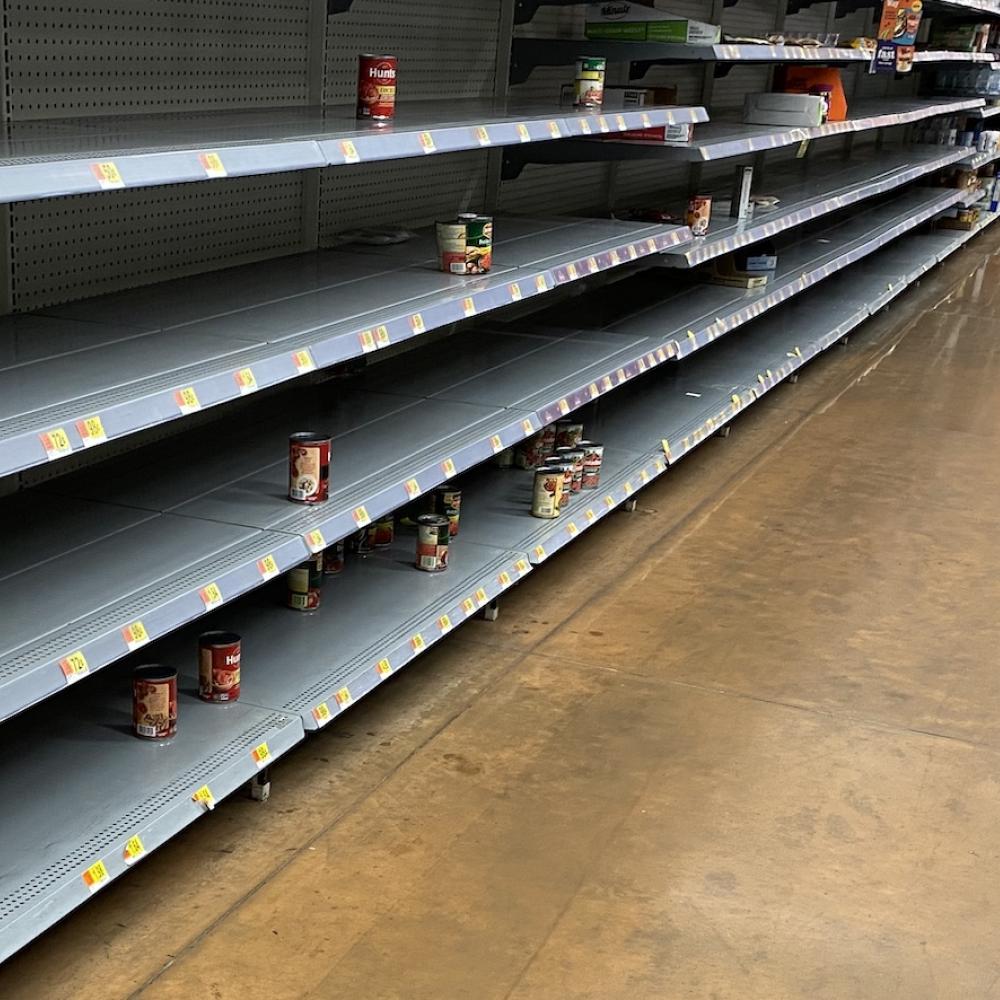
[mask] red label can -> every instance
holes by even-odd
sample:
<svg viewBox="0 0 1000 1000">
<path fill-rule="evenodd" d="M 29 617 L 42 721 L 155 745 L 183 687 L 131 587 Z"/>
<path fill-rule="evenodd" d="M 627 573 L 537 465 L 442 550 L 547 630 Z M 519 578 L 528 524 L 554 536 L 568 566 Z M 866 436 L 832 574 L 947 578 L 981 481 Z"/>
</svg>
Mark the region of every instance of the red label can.
<svg viewBox="0 0 1000 1000">
<path fill-rule="evenodd" d="M 289 499 L 297 502 L 310 503 L 319 503 L 328 500 L 331 446 L 331 439 L 329 435 L 312 432 L 302 432 L 291 435 L 289 457 Z"/>
<path fill-rule="evenodd" d="M 359 61 L 357 116 L 358 120 L 388 121 L 394 118 L 396 93 L 397 57 L 389 55 L 360 54 Z"/>
<path fill-rule="evenodd" d="M 160 740 L 174 737 L 177 727 L 177 670 L 161 665 L 146 665 L 136 668 L 133 674 L 133 729 L 136 736 L 147 739 Z"/>
<path fill-rule="evenodd" d="M 323 571 L 325 576 L 337 575 L 343 571 L 345 562 L 345 544 L 342 539 L 327 548 L 324 552 L 324 556 Z"/>
<path fill-rule="evenodd" d="M 712 208 L 712 197 L 708 195 L 693 195 L 689 199 L 685 217 L 685 221 L 694 236 L 704 236 L 708 231 Z"/>
<path fill-rule="evenodd" d="M 445 515 L 425 514 L 417 517 L 418 533 L 416 560 L 416 568 L 430 572 L 440 572 L 447 569 L 450 534 L 449 520 Z"/>
<path fill-rule="evenodd" d="M 220 703 L 237 701 L 240 693 L 241 667 L 241 637 L 236 633 L 221 631 L 203 633 L 199 638 L 199 695 L 202 700 Z"/>
</svg>

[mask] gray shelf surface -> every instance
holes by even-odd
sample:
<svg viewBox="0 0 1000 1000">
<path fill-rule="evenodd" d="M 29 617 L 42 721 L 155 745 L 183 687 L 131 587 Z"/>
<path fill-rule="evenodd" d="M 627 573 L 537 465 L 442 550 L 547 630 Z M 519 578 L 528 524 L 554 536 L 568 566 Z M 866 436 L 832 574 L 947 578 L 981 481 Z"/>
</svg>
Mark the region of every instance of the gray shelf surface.
<svg viewBox="0 0 1000 1000">
<path fill-rule="evenodd" d="M 698 162 L 729 158 L 831 136 L 905 124 L 923 119 L 983 107 L 983 98 L 965 97 L 916 99 L 851 102 L 847 120 L 815 126 L 790 127 L 745 124 L 722 115 L 696 127 L 694 140 L 687 143 L 666 144 L 661 142 L 602 139 L 570 140 L 555 146 L 539 146 L 529 149 L 508 151 L 508 172 L 523 162 L 557 163 L 596 160 L 628 160 L 658 158 L 670 161 Z"/>
<path fill-rule="evenodd" d="M 657 106 L 605 115 L 596 112 L 508 101 L 451 100 L 400 104 L 394 121 L 388 125 L 356 122 L 352 108 L 297 107 L 231 111 L 62 119 L 6 124 L 0 137 L 0 203 L 132 187 L 200 181 L 226 176 L 240 176 L 357 163 L 539 141 L 675 122 L 706 121 L 704 108 Z"/>
<path fill-rule="evenodd" d="M 200 409 L 233 401 L 250 391 L 284 382 L 316 367 L 326 367 L 470 317 L 502 307 L 666 249 L 691 236 L 687 228 L 603 220 L 500 218 L 497 222 L 496 267 L 486 276 L 462 278 L 444 274 L 437 267 L 433 236 L 427 233 L 380 254 L 375 248 L 348 247 L 257 264 L 53 307 L 38 315 L 0 319 L 0 475 L 42 464 L 94 445 L 95 438 L 83 436 L 80 422 L 97 416 L 106 441 L 191 413 L 187 389 Z M 63 450 L 50 451 L 44 437 L 58 431 L 65 435 Z"/>
<path fill-rule="evenodd" d="M 772 210 L 757 210 L 750 220 L 732 220 L 720 210 L 714 212 L 707 234 L 665 252 L 662 258 L 676 267 L 690 267 L 797 226 L 860 201 L 891 190 L 966 157 L 968 152 L 962 147 L 910 146 L 898 151 L 882 150 L 875 154 L 846 160 L 842 157 L 823 157 L 786 169 L 767 173 L 763 192 L 781 199 Z M 729 190 L 715 192 L 716 202 L 729 201 Z"/>
<path fill-rule="evenodd" d="M 30 716 L 2 726 L 0 741 L 5 756 L 4 791 L 10 805 L 0 813 L 0 962 L 89 898 L 92 892 L 82 877 L 93 864 L 103 861 L 108 877 L 97 884 L 97 891 L 126 871 L 125 846 L 136 835 L 148 853 L 198 818 L 205 809 L 191 797 L 206 784 L 217 801 L 252 779 L 259 770 L 251 752 L 263 742 L 275 758 L 304 737 L 299 716 L 241 703 L 225 706 L 205 705 L 186 686 L 179 699 L 179 733 L 164 745 L 131 736 L 131 702 L 129 676 L 117 673 L 76 689 L 71 696 L 47 707 L 44 723 Z"/>
<path fill-rule="evenodd" d="M 0 583 L 0 617 L 6 635 L 0 670 L 0 719 L 61 691 L 67 682 L 59 661 L 82 652 L 92 673 L 128 653 L 124 629 L 138 620 L 151 638 L 162 636 L 211 609 L 202 592 L 215 583 L 225 604 L 266 581 L 266 556 L 282 571 L 371 520 L 516 443 L 548 423 L 693 347 L 690 340 L 650 316 L 611 329 L 513 332 L 467 331 L 459 354 L 448 341 L 427 347 L 419 363 L 412 355 L 379 366 L 369 389 L 338 390 L 337 383 L 302 395 L 297 411 L 263 412 L 254 425 L 239 417 L 209 431 L 224 447 L 205 448 L 202 430 L 161 447 L 150 457 L 131 455 L 44 487 L 52 501 L 10 506 L 9 523 L 18 523 L 18 537 L 35 539 L 28 549 L 13 542 Z M 312 508 L 285 500 L 288 431 L 316 425 L 334 435 L 333 484 L 329 502 Z M 851 256 L 905 231 L 943 207 L 956 191 L 914 192 L 867 217 L 875 230 L 846 230 L 847 248 L 830 243 L 830 255 Z M 57 621 L 39 623 L 28 607 L 32 579 L 48 571 L 44 563 L 72 553 L 74 570 L 48 585 Z M 755 315 L 758 303 L 730 299 L 734 327 Z M 699 335 L 701 347 L 715 338 L 726 319 L 717 315 Z M 703 298 L 696 295 L 684 307 L 690 320 L 704 313 Z M 814 279 L 832 261 L 814 261 Z"/>
<path fill-rule="evenodd" d="M 587 434 L 607 444 L 600 489 L 578 495 L 559 519 L 544 522 L 530 516 L 531 472 L 485 468 L 465 482 L 461 530 L 452 547 L 449 571 L 424 575 L 412 567 L 413 534 L 401 533 L 393 547 L 363 559 L 350 559 L 343 575 L 325 581 L 322 608 L 307 616 L 281 608 L 284 586 L 279 580 L 202 623 L 134 654 L 116 669 L 75 688 L 46 707 L 44 740 L 34 713 L 5 724 L 0 735 L 7 766 L 5 791 L 20 807 L 0 815 L 0 840 L 5 844 L 0 879 L 0 962 L 127 870 L 127 844 L 139 836 L 145 856 L 205 812 L 193 795 L 205 785 L 218 801 L 259 774 L 262 744 L 270 761 L 279 758 L 304 737 L 305 729 L 321 727 L 613 509 L 812 358 L 837 341 L 873 311 L 871 296 L 882 279 L 882 265 L 832 279 L 821 298 L 791 304 L 787 316 L 767 318 L 713 350 L 634 382 L 586 417 Z M 130 733 L 129 669 L 138 661 L 175 663 L 181 669 L 178 736 L 163 744 L 136 740 Z M 202 626 L 236 628 L 244 637 L 242 698 L 232 705 L 206 705 L 194 695 L 195 638 Z M 908 247 L 914 261 L 930 249 L 940 260 L 974 233 L 937 233 L 904 241 L 893 253 Z M 83 877 L 98 862 L 106 873 L 92 889 Z M 100 795 L 94 796 L 94 774 L 100 774 Z"/>
</svg>

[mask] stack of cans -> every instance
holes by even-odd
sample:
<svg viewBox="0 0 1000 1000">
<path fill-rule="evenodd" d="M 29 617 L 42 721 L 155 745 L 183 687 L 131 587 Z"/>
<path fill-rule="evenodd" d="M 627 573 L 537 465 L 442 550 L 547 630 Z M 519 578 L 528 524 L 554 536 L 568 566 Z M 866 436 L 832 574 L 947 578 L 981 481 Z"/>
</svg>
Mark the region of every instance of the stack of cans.
<svg viewBox="0 0 1000 1000">
<path fill-rule="evenodd" d="M 522 443 L 515 455 L 515 464 L 521 468 L 534 470 L 535 474 L 531 514 L 540 518 L 556 518 L 570 502 L 573 495 L 585 490 L 595 490 L 599 487 L 604 445 L 584 438 L 584 425 L 568 418 L 549 425 L 536 435 Z"/>
</svg>

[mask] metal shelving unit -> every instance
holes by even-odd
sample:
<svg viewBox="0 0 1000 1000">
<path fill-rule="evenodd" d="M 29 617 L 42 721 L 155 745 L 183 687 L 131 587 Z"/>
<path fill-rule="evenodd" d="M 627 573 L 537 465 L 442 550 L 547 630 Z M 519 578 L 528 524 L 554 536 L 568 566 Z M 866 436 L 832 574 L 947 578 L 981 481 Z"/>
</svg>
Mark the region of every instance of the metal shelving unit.
<svg viewBox="0 0 1000 1000">
<path fill-rule="evenodd" d="M 9 124 L 0 143 L 0 203 L 85 193 L 355 164 L 565 138 L 673 123 L 706 121 L 706 112 L 700 107 L 650 107 L 611 114 L 558 107 L 523 107 L 501 100 L 416 102 L 402 106 L 392 125 L 358 124 L 351 108 L 286 108 L 176 115 L 128 116 Z"/>
<path fill-rule="evenodd" d="M 687 228 L 596 220 L 496 220 L 498 265 L 489 275 L 463 278 L 442 274 L 436 263 L 433 235 L 426 233 L 382 253 L 375 248 L 355 247 L 258 264 L 50 308 L 41 315 L 0 320 L 0 344 L 6 344 L 11 362 L 0 371 L 0 475 L 43 464 L 206 408 L 241 399 L 249 393 L 349 360 L 638 260 L 691 237 Z"/>
</svg>

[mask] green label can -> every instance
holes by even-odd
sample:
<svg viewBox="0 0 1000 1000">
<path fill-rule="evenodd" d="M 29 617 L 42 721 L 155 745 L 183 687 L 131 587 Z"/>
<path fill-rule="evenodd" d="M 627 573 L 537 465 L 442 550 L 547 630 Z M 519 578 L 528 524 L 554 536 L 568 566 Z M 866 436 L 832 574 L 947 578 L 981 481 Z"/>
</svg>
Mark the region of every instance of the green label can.
<svg viewBox="0 0 1000 1000">
<path fill-rule="evenodd" d="M 575 91 L 574 104 L 579 107 L 601 107 L 603 100 L 606 66 L 606 59 L 602 57 L 581 56 L 577 58 L 576 67 Z"/>
</svg>

